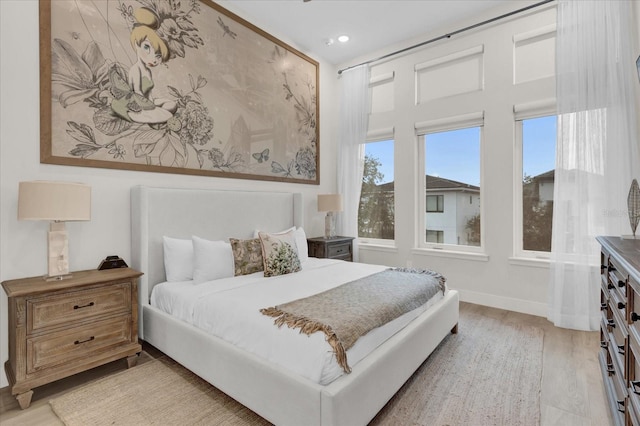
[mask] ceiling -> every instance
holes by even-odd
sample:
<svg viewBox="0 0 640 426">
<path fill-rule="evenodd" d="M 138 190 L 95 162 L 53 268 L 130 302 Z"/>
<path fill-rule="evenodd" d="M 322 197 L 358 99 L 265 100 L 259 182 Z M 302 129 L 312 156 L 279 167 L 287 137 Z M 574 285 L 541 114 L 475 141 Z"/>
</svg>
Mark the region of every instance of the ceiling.
<svg viewBox="0 0 640 426">
<path fill-rule="evenodd" d="M 514 4 L 513 10 L 523 6 L 521 1 L 496 0 L 312 0 L 306 2 L 302 0 L 225 0 L 218 3 L 279 38 L 288 39 L 301 50 L 316 59 L 321 59 L 335 65 L 340 65 L 405 40 L 411 39 L 442 27 L 450 26 L 508 2 Z M 349 35 L 350 39 L 346 44 L 337 41 L 327 46 L 327 39 L 334 39 L 343 34 Z"/>
</svg>

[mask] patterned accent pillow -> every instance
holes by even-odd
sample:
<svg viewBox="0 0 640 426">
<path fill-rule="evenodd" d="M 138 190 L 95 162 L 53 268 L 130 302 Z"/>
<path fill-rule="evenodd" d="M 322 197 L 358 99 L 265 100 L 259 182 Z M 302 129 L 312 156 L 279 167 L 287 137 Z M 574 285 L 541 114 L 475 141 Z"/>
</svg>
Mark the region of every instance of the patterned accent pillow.
<svg viewBox="0 0 640 426">
<path fill-rule="evenodd" d="M 251 274 L 259 271 L 263 271 L 263 265 L 262 246 L 259 238 L 243 240 L 231 238 L 229 239 L 231 246 L 234 260 L 235 276 Z"/>
<path fill-rule="evenodd" d="M 264 276 L 267 277 L 282 275 L 297 272 L 301 270 L 301 266 L 299 258 L 297 254 L 297 248 L 295 240 L 294 230 L 283 234 L 272 234 L 259 232 L 259 236 L 262 246 L 262 251 L 264 263 Z"/>
</svg>

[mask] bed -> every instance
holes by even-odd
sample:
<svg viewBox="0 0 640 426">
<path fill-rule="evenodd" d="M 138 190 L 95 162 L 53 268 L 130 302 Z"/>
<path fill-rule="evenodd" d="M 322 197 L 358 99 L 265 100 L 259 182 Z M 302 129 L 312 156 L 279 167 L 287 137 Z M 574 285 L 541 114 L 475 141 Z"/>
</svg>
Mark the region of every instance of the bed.
<svg viewBox="0 0 640 426">
<path fill-rule="evenodd" d="M 138 186 L 131 190 L 132 244 L 132 266 L 144 273 L 140 281 L 140 337 L 238 401 L 274 424 L 283 425 L 354 425 L 367 424 L 446 336 L 457 328 L 458 314 L 458 293 L 450 289 L 428 309 L 424 311 L 355 364 L 349 374 L 343 374 L 326 384 L 322 384 L 210 334 L 184 320 L 172 316 L 150 303 L 154 286 L 166 282 L 163 253 L 163 237 L 188 238 L 195 235 L 214 240 L 226 240 L 230 238 L 252 238 L 257 230 L 275 231 L 302 226 L 302 195 L 298 193 L 157 188 Z"/>
</svg>

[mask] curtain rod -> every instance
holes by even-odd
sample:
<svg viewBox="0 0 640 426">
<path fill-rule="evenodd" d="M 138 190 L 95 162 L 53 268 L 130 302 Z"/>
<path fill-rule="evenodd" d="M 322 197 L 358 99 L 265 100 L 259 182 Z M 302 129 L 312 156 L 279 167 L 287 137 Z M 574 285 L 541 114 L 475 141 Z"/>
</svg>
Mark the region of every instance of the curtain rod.
<svg viewBox="0 0 640 426">
<path fill-rule="evenodd" d="M 555 0 L 544 0 L 539 2 L 516 10 L 463 28 L 431 39 L 384 55 L 358 64 L 341 69 L 337 72 L 340 76 L 344 71 L 363 65 L 379 61 L 405 52 L 443 39 L 448 39 L 455 35 L 493 22 L 543 5 L 551 2 Z"/>
</svg>

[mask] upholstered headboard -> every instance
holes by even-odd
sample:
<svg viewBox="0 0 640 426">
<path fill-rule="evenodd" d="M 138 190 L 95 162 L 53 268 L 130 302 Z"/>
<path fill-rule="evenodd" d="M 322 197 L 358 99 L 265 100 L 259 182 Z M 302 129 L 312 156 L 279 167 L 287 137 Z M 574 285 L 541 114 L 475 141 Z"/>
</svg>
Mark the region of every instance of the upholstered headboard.
<svg viewBox="0 0 640 426">
<path fill-rule="evenodd" d="M 255 230 L 261 230 L 275 232 L 294 226 L 302 226 L 302 195 L 298 193 L 237 191 L 198 189 L 183 189 L 136 186 L 131 189 L 131 203 L 132 267 L 144 273 L 140 280 L 139 289 L 139 302 L 141 306 L 149 303 L 149 297 L 154 285 L 165 281 L 162 237 L 189 238 L 194 235 L 211 240 L 226 240 L 230 237 L 239 238 L 252 238 Z"/>
</svg>

